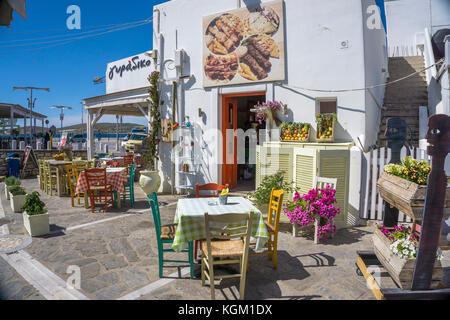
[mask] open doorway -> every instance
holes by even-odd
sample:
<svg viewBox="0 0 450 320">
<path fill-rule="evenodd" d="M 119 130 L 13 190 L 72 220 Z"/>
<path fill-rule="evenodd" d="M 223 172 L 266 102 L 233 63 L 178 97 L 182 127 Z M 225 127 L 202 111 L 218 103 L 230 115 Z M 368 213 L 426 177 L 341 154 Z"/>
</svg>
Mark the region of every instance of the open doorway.
<svg viewBox="0 0 450 320">
<path fill-rule="evenodd" d="M 255 189 L 255 182 L 256 166 L 250 163 L 249 158 L 250 154 L 249 149 L 249 139 L 245 139 L 245 163 L 238 163 L 237 152 L 237 138 L 234 134 L 234 140 L 231 136 L 227 138 L 227 134 L 231 134 L 227 130 L 231 129 L 235 132 L 239 129 L 246 131 L 250 129 L 255 129 L 257 133 L 261 129 L 265 129 L 265 123 L 261 124 L 257 121 L 256 114 L 250 111 L 256 104 L 265 102 L 266 98 L 265 92 L 257 92 L 234 95 L 224 95 L 222 103 L 222 133 L 224 138 L 223 149 L 222 184 L 228 184 L 233 191 L 251 191 Z"/>
</svg>

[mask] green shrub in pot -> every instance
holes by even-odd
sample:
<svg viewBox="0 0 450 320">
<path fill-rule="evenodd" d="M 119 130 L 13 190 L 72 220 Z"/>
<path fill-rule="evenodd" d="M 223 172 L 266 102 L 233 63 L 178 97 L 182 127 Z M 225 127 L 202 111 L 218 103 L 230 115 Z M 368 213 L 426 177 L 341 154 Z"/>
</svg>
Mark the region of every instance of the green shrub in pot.
<svg viewBox="0 0 450 320">
<path fill-rule="evenodd" d="M 38 192 L 34 192 L 26 196 L 25 204 L 22 208 L 23 214 L 24 225 L 26 229 L 31 236 L 40 236 L 48 234 L 50 232 L 49 223 L 49 215 L 45 207 L 45 203 L 40 200 L 40 195 Z"/>
<path fill-rule="evenodd" d="M 9 188 L 16 185 L 20 185 L 21 183 L 21 181 L 15 177 L 7 177 L 5 180 L 5 196 L 7 199 L 8 200 L 10 199 L 9 190 Z"/>
<path fill-rule="evenodd" d="M 10 200 L 11 208 L 13 212 L 18 213 L 22 212 L 21 208 L 22 208 L 25 202 L 26 196 L 26 192 L 24 188 L 18 185 L 14 185 L 10 187 L 9 188 Z"/>
</svg>

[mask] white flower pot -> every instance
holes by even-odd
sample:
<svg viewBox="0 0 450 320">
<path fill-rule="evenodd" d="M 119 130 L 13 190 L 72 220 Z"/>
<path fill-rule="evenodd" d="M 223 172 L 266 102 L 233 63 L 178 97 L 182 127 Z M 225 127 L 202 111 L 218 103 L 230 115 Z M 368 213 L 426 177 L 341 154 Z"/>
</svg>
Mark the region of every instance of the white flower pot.
<svg viewBox="0 0 450 320">
<path fill-rule="evenodd" d="M 5 192 L 5 196 L 7 200 L 10 200 L 9 190 L 7 185 L 5 183 L 5 190 L 4 188 Z"/>
<path fill-rule="evenodd" d="M 148 195 L 158 191 L 161 185 L 161 178 L 158 171 L 148 171 L 144 170 L 146 171 L 140 171 L 140 177 L 139 184 L 142 190 Z"/>
<path fill-rule="evenodd" d="M 50 230 L 49 225 L 49 214 L 47 213 L 45 214 L 29 216 L 25 211 L 23 214 L 23 220 L 25 229 L 27 230 L 30 235 L 34 237 L 37 236 L 41 236 L 49 234 Z"/>
<path fill-rule="evenodd" d="M 10 193 L 9 192 L 10 198 L 11 208 L 15 213 L 19 213 L 23 212 L 21 210 L 22 208 L 25 203 L 26 197 L 26 195 L 17 195 L 15 196 Z"/>
</svg>

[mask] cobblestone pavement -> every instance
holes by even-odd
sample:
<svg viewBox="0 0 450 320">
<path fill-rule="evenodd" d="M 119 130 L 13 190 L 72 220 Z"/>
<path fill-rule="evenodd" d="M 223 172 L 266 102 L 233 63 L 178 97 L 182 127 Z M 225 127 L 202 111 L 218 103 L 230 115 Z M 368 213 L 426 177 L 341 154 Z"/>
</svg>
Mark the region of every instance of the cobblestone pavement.
<svg viewBox="0 0 450 320">
<path fill-rule="evenodd" d="M 136 185 L 136 207 L 131 209 L 126 201 L 121 209 L 113 209 L 106 214 L 98 210 L 93 214 L 82 206 L 71 207 L 70 198 L 49 197 L 44 193 L 41 198 L 49 207 L 51 228 L 55 233 L 45 237 L 35 237 L 25 251 L 64 281 L 70 276 L 67 272 L 69 266 L 79 266 L 81 271 L 81 293 L 91 299 L 117 299 L 152 284 L 154 290 L 145 293 L 138 299 L 210 299 L 209 286 L 202 287 L 199 279 L 190 280 L 187 274 L 180 277 L 169 278 L 173 274 L 187 265 L 164 268 L 165 281 L 159 280 L 157 247 L 153 221 L 145 196 Z M 356 250 L 371 250 L 372 227 L 358 227 L 339 230 L 333 239 L 322 241 L 315 246 L 311 237 L 292 238 L 290 225 L 282 225 L 279 237 L 278 269 L 272 269 L 272 262 L 265 256 L 251 257 L 249 270 L 247 275 L 246 298 L 254 300 L 265 299 L 285 299 L 298 300 L 321 299 L 374 299 L 363 278 L 355 274 Z M 0 287 L 5 298 L 14 299 L 44 299 L 40 294 L 0 257 Z M 21 214 L 13 214 L 1 191 L 2 204 L 6 215 L 5 219 L 11 234 L 25 234 Z M 229 279 L 216 284 L 217 299 L 236 299 L 239 294 L 239 279 Z M 159 196 L 162 203 L 161 214 L 163 223 L 172 223 L 178 197 Z M 29 193 L 38 188 L 37 180 L 23 180 L 23 184 Z M 167 258 L 186 259 L 186 253 L 167 254 Z M 445 253 L 444 265 L 449 269 L 450 263 L 449 255 Z M 76 226 L 94 222 L 101 222 L 81 227 Z M 100 221 L 111 218 L 115 220 Z M 447 274 L 446 283 L 450 280 Z"/>
</svg>

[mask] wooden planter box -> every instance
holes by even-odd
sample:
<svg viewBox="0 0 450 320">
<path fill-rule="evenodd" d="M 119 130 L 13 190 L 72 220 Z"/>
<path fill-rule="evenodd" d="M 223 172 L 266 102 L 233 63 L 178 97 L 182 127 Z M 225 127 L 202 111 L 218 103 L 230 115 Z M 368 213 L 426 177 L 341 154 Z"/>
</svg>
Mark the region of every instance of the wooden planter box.
<svg viewBox="0 0 450 320">
<path fill-rule="evenodd" d="M 309 125 L 308 136 L 308 138 L 301 140 L 289 140 L 279 139 L 283 142 L 287 142 L 300 143 L 309 143 L 311 139 L 311 125 Z"/>
<path fill-rule="evenodd" d="M 390 248 L 391 243 L 387 237 L 376 227 L 372 240 L 375 254 L 379 260 L 389 273 L 392 278 L 402 290 L 410 290 L 414 269 L 416 259 L 403 259 L 393 253 Z M 430 289 L 437 289 L 444 276 L 441 261 L 436 260 L 433 271 Z"/>
<path fill-rule="evenodd" d="M 382 198 L 392 206 L 395 207 L 415 221 L 419 221 L 422 220 L 422 216 L 425 203 L 426 192 L 427 186 L 422 186 L 399 177 L 384 172 L 378 180 L 377 185 L 379 191 Z M 444 207 L 444 221 L 450 217 L 450 188 L 447 188 L 446 193 L 446 198 Z"/>
</svg>

